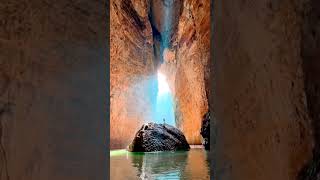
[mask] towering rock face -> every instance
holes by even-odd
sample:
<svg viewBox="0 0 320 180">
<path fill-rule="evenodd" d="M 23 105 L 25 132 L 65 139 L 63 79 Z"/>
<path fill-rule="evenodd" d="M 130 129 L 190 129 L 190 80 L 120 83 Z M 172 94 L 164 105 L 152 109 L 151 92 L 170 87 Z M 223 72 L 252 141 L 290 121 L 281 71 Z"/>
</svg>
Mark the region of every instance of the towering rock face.
<svg viewBox="0 0 320 180">
<path fill-rule="evenodd" d="M 106 170 L 106 146 L 105 137 L 106 115 L 105 94 L 107 94 L 105 69 L 107 65 L 106 60 L 107 55 L 106 50 L 107 45 L 105 39 L 105 6 L 103 1 L 40 1 L 36 0 L 20 1 L 2 0 L 0 4 L 0 122 L 0 180 L 53 180 L 58 179 L 62 180 L 107 179 Z"/>
<path fill-rule="evenodd" d="M 150 12 L 149 16 L 151 24 L 152 24 L 154 41 L 155 42 L 154 47 L 154 52 L 157 64 L 163 63 L 164 54 L 165 48 L 171 47 L 172 43 L 173 37 L 176 33 L 178 27 L 179 21 L 183 6 L 183 0 L 150 0 Z"/>
<path fill-rule="evenodd" d="M 254 1 L 236 1 L 214 1 L 214 51 L 214 64 L 212 76 L 214 80 L 213 92 L 214 96 L 213 106 L 216 119 L 215 143 L 214 157 L 215 179 L 223 180 L 230 179 L 289 180 L 296 179 L 301 170 L 311 160 L 314 141 L 312 129 L 317 136 L 319 131 L 318 124 L 316 115 L 318 111 L 319 100 L 318 80 L 320 69 L 317 62 L 319 57 L 318 30 L 318 12 L 319 4 L 314 1 L 266 1 L 262 0 Z"/>
<path fill-rule="evenodd" d="M 176 122 L 178 126 L 184 133 L 187 139 L 190 144 L 201 144 L 201 137 L 199 133 L 201 128 L 201 123 L 203 115 L 208 111 L 208 89 L 210 42 L 210 0 L 202 0 L 200 1 L 184 1 L 182 13 L 179 20 L 177 32 L 173 38 L 171 47 L 170 47 L 164 51 L 164 63 L 162 64 L 160 69 L 166 74 L 169 80 L 171 89 L 173 90 L 176 104 Z"/>
<path fill-rule="evenodd" d="M 134 136 L 135 133 L 142 124 L 146 114 L 150 108 L 150 104 L 146 100 L 142 98 L 143 90 L 141 87 L 143 82 L 148 80 L 155 71 L 155 65 L 153 61 L 153 39 L 151 26 L 148 18 L 149 8 L 149 1 L 145 0 L 140 1 L 120 0 L 112 0 L 110 3 L 110 45 L 110 96 L 110 146 L 112 149 L 117 148 L 122 148 L 126 147 Z M 138 106 L 141 111 L 134 108 Z"/>
<path fill-rule="evenodd" d="M 111 35 L 111 65 L 110 63 L 111 77 L 111 148 L 123 148 L 128 145 L 135 133 L 144 121 L 143 119 L 152 121 L 152 117 L 147 119 L 141 116 L 147 116 L 150 105 L 147 99 L 142 97 L 143 91 L 139 86 L 139 83 L 153 79 L 152 75 L 159 69 L 166 75 L 175 101 L 176 122 L 178 128 L 182 130 L 190 144 L 201 144 L 201 138 L 200 133 L 202 117 L 208 110 L 207 89 L 207 79 L 209 72 L 208 62 L 209 58 L 210 14 L 210 4 L 209 0 L 194 1 L 184 0 L 173 1 L 169 0 L 119 1 L 113 0 L 110 5 Z M 131 106 L 138 106 L 144 111 L 131 111 Z"/>
</svg>

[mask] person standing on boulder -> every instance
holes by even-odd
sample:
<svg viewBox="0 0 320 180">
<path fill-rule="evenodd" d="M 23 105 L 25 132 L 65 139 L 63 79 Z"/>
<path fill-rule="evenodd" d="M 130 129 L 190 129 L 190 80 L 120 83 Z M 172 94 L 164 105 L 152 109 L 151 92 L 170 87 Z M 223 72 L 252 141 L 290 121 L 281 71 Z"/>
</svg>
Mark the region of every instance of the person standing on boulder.
<svg viewBox="0 0 320 180">
<path fill-rule="evenodd" d="M 165 127 L 165 118 L 163 118 L 163 124 Z"/>
</svg>

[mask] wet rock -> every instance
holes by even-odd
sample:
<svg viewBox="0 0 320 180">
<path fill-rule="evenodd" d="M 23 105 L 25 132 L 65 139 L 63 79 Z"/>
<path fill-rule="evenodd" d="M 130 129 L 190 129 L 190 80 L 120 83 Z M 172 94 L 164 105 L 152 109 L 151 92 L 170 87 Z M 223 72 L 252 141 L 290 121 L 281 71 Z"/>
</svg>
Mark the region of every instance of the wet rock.
<svg viewBox="0 0 320 180">
<path fill-rule="evenodd" d="M 208 112 L 204 115 L 203 120 L 201 125 L 201 129 L 200 133 L 203 138 L 202 144 L 203 144 L 206 150 L 209 150 L 210 148 L 210 112 Z"/>
<path fill-rule="evenodd" d="M 185 137 L 181 131 L 177 128 L 174 127 L 167 124 L 146 123 L 148 124 L 144 124 L 136 134 L 132 142 L 128 147 L 128 150 L 132 152 L 143 152 L 164 151 L 188 150 L 190 149 L 190 147 Z"/>
</svg>

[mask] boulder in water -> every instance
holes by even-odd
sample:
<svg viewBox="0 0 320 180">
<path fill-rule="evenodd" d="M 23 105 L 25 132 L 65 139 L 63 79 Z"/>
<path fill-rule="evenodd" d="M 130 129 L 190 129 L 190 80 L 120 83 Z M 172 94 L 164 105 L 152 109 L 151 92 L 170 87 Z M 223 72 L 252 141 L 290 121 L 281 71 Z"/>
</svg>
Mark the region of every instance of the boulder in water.
<svg viewBox="0 0 320 180">
<path fill-rule="evenodd" d="M 143 152 L 164 151 L 190 150 L 190 147 L 185 137 L 181 131 L 179 129 L 167 124 L 145 123 L 136 134 L 132 142 L 128 147 L 128 151 L 135 152 Z"/>
</svg>

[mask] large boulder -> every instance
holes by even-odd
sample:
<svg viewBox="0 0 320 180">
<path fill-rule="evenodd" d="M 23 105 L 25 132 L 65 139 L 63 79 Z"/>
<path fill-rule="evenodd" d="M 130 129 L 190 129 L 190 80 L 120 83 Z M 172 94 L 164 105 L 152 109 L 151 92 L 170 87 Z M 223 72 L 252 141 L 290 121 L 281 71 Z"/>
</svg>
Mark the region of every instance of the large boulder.
<svg viewBox="0 0 320 180">
<path fill-rule="evenodd" d="M 200 133 L 203 138 L 202 144 L 203 144 L 206 150 L 209 150 L 210 148 L 210 112 L 207 112 L 203 117 L 202 126 L 201 124 L 201 129 Z"/>
<path fill-rule="evenodd" d="M 167 124 L 145 123 L 136 134 L 132 142 L 128 147 L 128 151 L 135 152 L 143 152 L 164 151 L 188 150 L 190 149 L 190 147 L 185 137 L 181 131 L 177 128 L 174 127 Z"/>
</svg>

